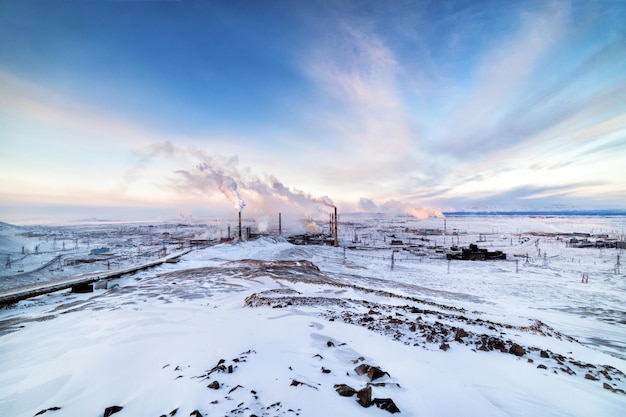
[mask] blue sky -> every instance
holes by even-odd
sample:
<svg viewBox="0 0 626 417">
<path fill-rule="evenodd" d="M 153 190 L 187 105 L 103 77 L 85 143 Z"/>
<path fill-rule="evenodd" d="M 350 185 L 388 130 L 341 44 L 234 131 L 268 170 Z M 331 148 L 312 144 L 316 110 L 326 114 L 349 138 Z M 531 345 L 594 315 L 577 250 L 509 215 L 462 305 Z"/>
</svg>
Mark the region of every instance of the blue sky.
<svg viewBox="0 0 626 417">
<path fill-rule="evenodd" d="M 420 213 L 477 208 L 529 209 L 566 208 L 626 208 L 626 2 L 620 1 L 211 1 L 67 1 L 0 0 L 0 216 L 77 214 L 121 216 L 188 213 L 207 214 L 234 211 L 244 204 L 249 214 L 274 212 L 285 208 L 312 214 L 333 203 L 343 211 L 386 210 Z"/>
</svg>

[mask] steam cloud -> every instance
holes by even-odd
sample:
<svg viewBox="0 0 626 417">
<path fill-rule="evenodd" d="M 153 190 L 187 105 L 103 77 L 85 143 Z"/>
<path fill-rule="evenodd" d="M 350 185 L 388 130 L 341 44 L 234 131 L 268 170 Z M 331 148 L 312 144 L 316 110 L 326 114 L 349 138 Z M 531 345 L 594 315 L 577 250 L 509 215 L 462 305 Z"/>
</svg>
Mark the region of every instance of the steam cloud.
<svg viewBox="0 0 626 417">
<path fill-rule="evenodd" d="M 365 198 L 361 198 L 359 202 L 359 209 L 365 212 L 393 212 L 407 214 L 418 219 L 424 219 L 432 217 L 443 218 L 445 217 L 441 211 L 435 208 L 419 206 L 417 207 L 407 203 L 395 200 L 389 200 L 379 205 L 375 203 L 372 199 Z"/>
<path fill-rule="evenodd" d="M 226 158 L 216 154 L 209 154 L 201 150 L 178 147 L 167 142 L 162 144 L 155 144 L 145 154 L 139 154 L 136 165 L 128 171 L 135 175 L 154 158 L 159 157 L 174 161 L 178 164 L 195 165 L 193 169 L 181 169 L 175 170 L 171 185 L 183 194 L 187 193 L 212 195 L 219 190 L 232 204 L 236 211 L 241 212 L 246 205 L 246 200 L 253 200 L 256 211 L 263 211 L 267 214 L 291 209 L 301 215 L 308 215 L 323 211 L 323 207 L 334 207 L 333 200 L 326 196 L 316 197 L 296 189 L 289 188 L 276 178 L 270 175 L 262 177 L 253 174 L 246 170 L 240 170 L 238 166 L 238 159 L 234 157 Z"/>
<path fill-rule="evenodd" d="M 207 177 L 215 181 L 215 183 L 219 184 L 219 189 L 234 206 L 234 207 L 238 212 L 242 211 L 246 204 L 239 194 L 237 183 L 232 177 L 214 169 L 205 162 L 204 162 L 197 165 L 198 171 L 207 173 Z"/>
<path fill-rule="evenodd" d="M 217 154 L 209 154 L 199 149 L 183 148 L 167 142 L 153 145 L 147 152 L 139 154 L 135 165 L 128 170 L 127 176 L 135 176 L 153 159 L 159 157 L 173 161 L 180 165 L 193 165 L 194 169 L 179 169 L 175 171 L 170 184 L 182 193 L 212 195 L 219 191 L 231 202 L 236 211 L 241 212 L 247 204 L 243 197 L 254 202 L 252 205 L 259 216 L 273 214 L 277 211 L 291 211 L 301 217 L 328 212 L 326 208 L 335 208 L 335 203 L 327 196 L 317 197 L 299 190 L 288 187 L 272 175 L 258 176 L 246 170 L 239 170 L 237 157 L 227 158 Z M 420 219 L 431 217 L 445 217 L 438 209 L 427 207 L 418 207 L 401 201 L 391 200 L 378 204 L 369 198 L 360 198 L 359 209 L 365 212 L 383 212 L 408 214 Z"/>
</svg>

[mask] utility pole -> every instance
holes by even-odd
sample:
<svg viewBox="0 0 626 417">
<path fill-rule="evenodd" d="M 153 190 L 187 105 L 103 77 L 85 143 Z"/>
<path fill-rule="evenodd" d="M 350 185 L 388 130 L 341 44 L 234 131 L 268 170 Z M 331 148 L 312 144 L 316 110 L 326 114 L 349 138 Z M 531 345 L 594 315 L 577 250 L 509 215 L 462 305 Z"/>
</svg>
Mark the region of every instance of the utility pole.
<svg viewBox="0 0 626 417">
<path fill-rule="evenodd" d="M 620 274 L 620 269 L 621 265 L 620 260 L 620 256 L 618 253 L 617 257 L 617 261 L 615 267 L 615 274 Z"/>
</svg>

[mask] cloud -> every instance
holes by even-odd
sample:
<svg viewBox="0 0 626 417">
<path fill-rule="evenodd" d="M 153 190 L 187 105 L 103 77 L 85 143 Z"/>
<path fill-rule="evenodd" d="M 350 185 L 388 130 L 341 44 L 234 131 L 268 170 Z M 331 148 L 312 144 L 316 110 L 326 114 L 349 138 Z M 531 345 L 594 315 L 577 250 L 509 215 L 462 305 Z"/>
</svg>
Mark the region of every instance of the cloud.
<svg viewBox="0 0 626 417">
<path fill-rule="evenodd" d="M 169 159 L 179 167 L 173 170 L 166 185 L 181 195 L 187 194 L 213 196 L 222 193 L 237 211 L 242 211 L 245 206 L 254 206 L 256 211 L 277 211 L 289 209 L 305 213 L 319 213 L 324 211 L 323 207 L 334 207 L 334 202 L 327 196 L 316 197 L 312 195 L 287 186 L 272 175 L 260 176 L 249 169 L 240 169 L 238 156 L 226 157 L 216 153 L 211 153 L 192 147 L 177 146 L 167 142 L 151 144 L 144 153 L 139 153 L 137 164 L 130 170 L 142 169 L 160 159 Z"/>
<path fill-rule="evenodd" d="M 89 107 L 85 103 L 71 99 L 55 91 L 0 69 L 0 109 L 7 113 L 27 120 L 31 123 L 43 124 L 58 129 L 65 129 L 102 138 L 107 138 L 108 142 L 126 148 L 134 144 L 141 145 L 146 145 L 154 140 L 154 134 L 138 128 L 120 117 L 99 109 Z M 84 143 L 83 136 L 76 134 L 67 137 L 68 144 L 79 145 Z"/>
<path fill-rule="evenodd" d="M 358 206 L 359 210 L 366 212 L 375 212 L 379 210 L 379 208 L 377 204 L 371 199 L 362 197 L 359 200 Z"/>
<path fill-rule="evenodd" d="M 372 165 L 384 177 L 390 177 L 407 167 L 409 150 L 414 145 L 415 133 L 402 99 L 399 77 L 402 69 L 393 51 L 366 21 L 342 21 L 325 36 L 315 41 L 312 51 L 304 60 L 303 70 L 316 87 L 317 94 L 303 111 L 307 112 L 333 149 L 325 155 L 328 167 L 326 177 L 328 181 L 339 180 L 354 184 L 364 177 L 370 177 Z M 349 169 L 342 169 L 349 163 Z"/>
<path fill-rule="evenodd" d="M 502 148 L 515 144 L 524 139 L 526 132 L 516 127 L 514 121 L 533 109 L 527 101 L 520 102 L 517 95 L 528 88 L 532 90 L 533 76 L 546 57 L 559 42 L 565 31 L 567 20 L 567 8 L 565 4 L 552 3 L 539 13 L 521 15 L 521 23 L 515 34 L 504 38 L 492 49 L 483 55 L 476 74 L 476 81 L 470 84 L 471 88 L 467 97 L 459 106 L 448 122 L 451 128 L 434 149 L 460 157 L 466 158 L 490 152 L 491 148 Z"/>
</svg>

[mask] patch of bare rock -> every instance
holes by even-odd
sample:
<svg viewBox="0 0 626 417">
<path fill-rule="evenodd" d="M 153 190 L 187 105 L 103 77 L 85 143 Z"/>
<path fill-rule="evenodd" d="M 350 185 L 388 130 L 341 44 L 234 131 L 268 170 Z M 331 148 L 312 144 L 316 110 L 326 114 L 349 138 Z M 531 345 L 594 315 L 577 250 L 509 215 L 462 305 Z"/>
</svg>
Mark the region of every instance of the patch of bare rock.
<svg viewBox="0 0 626 417">
<path fill-rule="evenodd" d="M 357 403 L 366 408 L 374 406 L 392 413 L 400 413 L 400 410 L 391 398 L 372 398 L 373 394 L 372 386 L 385 386 L 385 383 L 381 383 L 373 384 L 367 383 L 365 387 L 357 390 L 346 384 L 335 384 L 334 388 L 338 394 L 344 397 L 351 397 L 356 396 Z M 385 377 L 390 377 L 389 373 L 378 367 L 365 364 L 359 364 L 353 371 L 358 375 L 366 375 L 370 382 Z"/>
<path fill-rule="evenodd" d="M 364 327 L 371 331 L 387 336 L 392 339 L 410 346 L 447 351 L 457 346 L 484 352 L 499 352 L 511 355 L 519 359 L 524 358 L 539 370 L 548 370 L 555 374 L 582 375 L 586 381 L 605 384 L 604 387 L 614 393 L 624 394 L 626 387 L 626 374 L 612 366 L 585 363 L 574 358 L 545 350 L 535 346 L 525 346 L 513 339 L 515 332 L 524 332 L 574 343 L 578 341 L 537 320 L 532 322 L 527 326 L 518 326 L 481 319 L 478 312 L 469 313 L 462 309 L 421 300 L 411 297 L 403 297 L 393 294 L 392 298 L 405 298 L 412 303 L 401 306 L 374 302 L 351 298 L 315 297 L 304 296 L 300 294 L 274 294 L 256 293 L 245 299 L 246 307 L 308 307 L 318 310 L 320 316 L 329 321 L 339 321 Z"/>
</svg>

